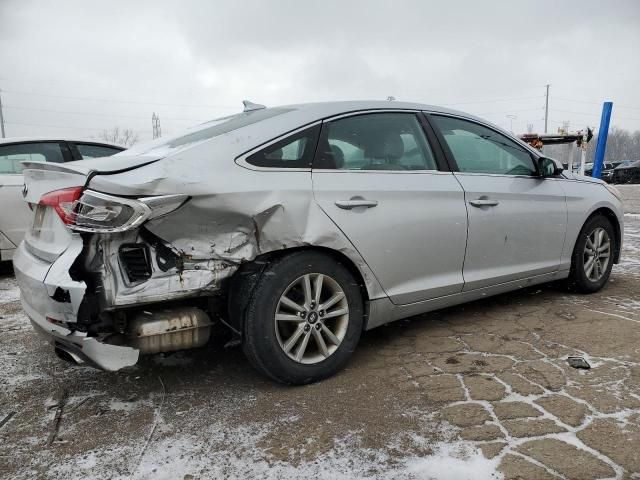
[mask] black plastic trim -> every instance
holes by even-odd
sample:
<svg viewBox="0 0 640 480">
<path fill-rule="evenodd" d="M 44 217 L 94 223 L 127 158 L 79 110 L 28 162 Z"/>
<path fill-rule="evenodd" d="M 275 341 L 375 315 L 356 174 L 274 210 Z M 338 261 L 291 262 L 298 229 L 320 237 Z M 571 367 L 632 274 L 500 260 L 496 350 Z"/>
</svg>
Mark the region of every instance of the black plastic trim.
<svg viewBox="0 0 640 480">
<path fill-rule="evenodd" d="M 434 154 L 439 171 L 446 171 L 444 172 L 452 171 L 452 168 L 447 158 L 437 135 L 434 129 L 430 123 L 425 112 L 420 112 L 417 116 Z"/>
</svg>

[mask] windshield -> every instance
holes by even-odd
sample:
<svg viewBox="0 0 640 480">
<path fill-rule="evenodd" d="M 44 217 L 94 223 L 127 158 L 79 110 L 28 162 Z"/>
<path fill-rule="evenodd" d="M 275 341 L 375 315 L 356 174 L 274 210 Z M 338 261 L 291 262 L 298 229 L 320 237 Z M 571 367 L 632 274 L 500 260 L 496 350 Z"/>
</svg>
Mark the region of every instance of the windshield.
<svg viewBox="0 0 640 480">
<path fill-rule="evenodd" d="M 139 145 L 126 151 L 125 155 L 135 155 L 146 154 L 165 155 L 171 150 L 180 148 L 202 142 L 218 136 L 281 114 L 294 110 L 290 108 L 269 108 L 250 111 L 219 118 L 196 126 L 189 129 L 180 135 L 165 139 L 158 140 Z"/>
</svg>

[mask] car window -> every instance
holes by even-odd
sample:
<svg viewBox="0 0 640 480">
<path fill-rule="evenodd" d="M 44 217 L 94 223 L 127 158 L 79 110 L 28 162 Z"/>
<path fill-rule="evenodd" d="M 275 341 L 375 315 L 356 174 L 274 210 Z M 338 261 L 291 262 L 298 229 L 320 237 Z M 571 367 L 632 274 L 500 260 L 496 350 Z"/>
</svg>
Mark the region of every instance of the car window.
<svg viewBox="0 0 640 480">
<path fill-rule="evenodd" d="M 0 145 L 0 174 L 18 174 L 22 172 L 22 166 L 20 162 L 25 161 L 44 161 L 58 163 L 63 163 L 63 156 L 59 144 L 55 142 L 43 143 L 27 143 L 7 145 Z"/>
<path fill-rule="evenodd" d="M 318 125 L 292 135 L 265 148 L 251 155 L 246 159 L 247 163 L 260 167 L 275 168 L 310 168 L 315 150 L 320 129 Z"/>
<path fill-rule="evenodd" d="M 493 130 L 473 122 L 451 117 L 432 115 L 432 119 L 441 132 L 461 172 L 512 175 L 536 175 L 537 172 L 530 154 L 515 142 Z"/>
<path fill-rule="evenodd" d="M 78 151 L 83 159 L 92 158 L 107 157 L 119 153 L 122 149 L 115 148 L 101 145 L 75 143 Z"/>
<path fill-rule="evenodd" d="M 437 170 L 436 163 L 431 149 L 420 124 L 414 113 L 373 113 L 339 119 L 325 123 L 316 158 L 314 162 L 314 168 L 323 169 L 358 170 Z"/>
</svg>

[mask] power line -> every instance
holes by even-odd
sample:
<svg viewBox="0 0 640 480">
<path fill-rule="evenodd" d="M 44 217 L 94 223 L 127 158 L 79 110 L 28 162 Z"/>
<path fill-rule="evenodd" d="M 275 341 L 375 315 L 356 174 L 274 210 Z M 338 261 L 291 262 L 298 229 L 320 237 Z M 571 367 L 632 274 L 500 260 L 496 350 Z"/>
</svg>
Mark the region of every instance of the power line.
<svg viewBox="0 0 640 480">
<path fill-rule="evenodd" d="M 505 98 L 499 99 L 483 100 L 463 102 L 451 103 L 442 103 L 443 106 L 468 105 L 466 104 L 490 103 L 493 103 L 510 101 L 530 99 L 536 99 L 543 98 L 544 95 L 540 96 L 533 96 L 523 97 Z"/>
<path fill-rule="evenodd" d="M 510 113 L 515 112 L 537 111 L 541 111 L 541 107 L 540 106 L 535 108 L 528 108 L 524 109 L 516 108 L 508 110 L 501 111 L 495 112 L 480 113 L 476 115 L 494 115 Z"/>
<path fill-rule="evenodd" d="M 616 107 L 617 108 L 629 109 L 638 110 L 640 111 L 640 107 L 635 107 L 620 105 L 614 104 Z"/>
<path fill-rule="evenodd" d="M 556 109 L 554 108 L 553 110 L 560 112 L 572 114 L 577 115 L 593 117 L 595 118 L 599 116 L 599 114 L 597 113 L 580 112 L 564 110 L 562 109 Z M 614 115 L 615 120 L 616 119 L 620 119 L 627 120 L 640 121 L 640 118 L 627 117 L 623 116 Z"/>
<path fill-rule="evenodd" d="M 4 108 L 35 111 L 54 113 L 77 115 L 82 115 L 100 117 L 108 117 L 127 118 L 148 120 L 148 116 L 125 115 L 115 114 L 105 114 L 86 112 L 79 112 L 59 110 L 30 107 L 14 106 L 4 105 Z M 171 117 L 164 117 L 171 120 L 180 121 L 194 122 L 196 123 L 206 121 L 201 119 L 194 119 Z"/>
<path fill-rule="evenodd" d="M 4 92 L 21 95 L 68 99 L 113 103 L 125 103 L 129 104 L 152 105 L 182 107 L 207 108 L 226 109 L 239 109 L 237 107 L 226 105 L 187 104 L 178 104 L 155 102 L 147 102 L 132 100 L 123 100 L 73 96 L 57 95 L 47 94 L 35 92 L 26 92 L 11 90 L 2 90 Z"/>
<path fill-rule="evenodd" d="M 55 125 L 35 124 L 31 123 L 13 122 L 6 122 L 4 123 L 12 125 L 29 126 L 33 126 L 51 128 L 77 129 L 85 130 L 98 131 L 104 130 L 103 128 L 97 127 L 96 128 L 86 127 L 70 126 L 64 125 Z M 140 133 L 139 131 L 135 133 Z"/>
<path fill-rule="evenodd" d="M 575 99 L 571 99 L 563 97 L 552 97 L 555 99 L 572 102 L 587 104 L 602 106 L 603 102 L 596 102 L 580 100 Z M 617 108 L 640 110 L 640 107 L 621 105 L 614 103 L 614 106 Z"/>
<path fill-rule="evenodd" d="M 4 92 L 21 95 L 32 96 L 37 96 L 53 98 L 69 99 L 100 102 L 115 103 L 122 103 L 146 105 L 153 105 L 196 108 L 238 109 L 237 107 L 229 105 L 188 104 L 179 104 L 156 102 L 147 102 L 134 100 L 112 99 L 89 97 L 85 97 L 62 95 L 47 94 L 38 92 L 26 92 L 14 90 L 3 90 Z M 526 96 L 522 97 L 503 98 L 493 99 L 486 99 L 474 101 L 470 101 L 450 103 L 444 103 L 441 105 L 449 105 L 451 106 L 460 105 L 501 102 L 532 99 L 542 98 L 544 96 Z"/>
<path fill-rule="evenodd" d="M 558 97 L 554 96 L 554 100 L 558 100 L 569 101 L 578 103 L 591 104 L 596 105 L 600 105 L 602 104 L 598 102 L 594 102 L 588 101 L 578 100 L 570 99 L 562 97 Z"/>
</svg>

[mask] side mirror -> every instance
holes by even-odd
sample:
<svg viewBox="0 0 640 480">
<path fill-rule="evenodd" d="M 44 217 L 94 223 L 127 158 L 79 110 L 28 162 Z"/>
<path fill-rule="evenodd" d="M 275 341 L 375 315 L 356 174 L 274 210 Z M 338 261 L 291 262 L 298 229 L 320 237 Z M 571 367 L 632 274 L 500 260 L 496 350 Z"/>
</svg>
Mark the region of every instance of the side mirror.
<svg viewBox="0 0 640 480">
<path fill-rule="evenodd" d="M 542 177 L 549 177 L 559 175 L 564 169 L 562 164 L 558 161 L 554 159 L 546 157 L 540 157 L 537 161 L 539 175 Z"/>
</svg>

